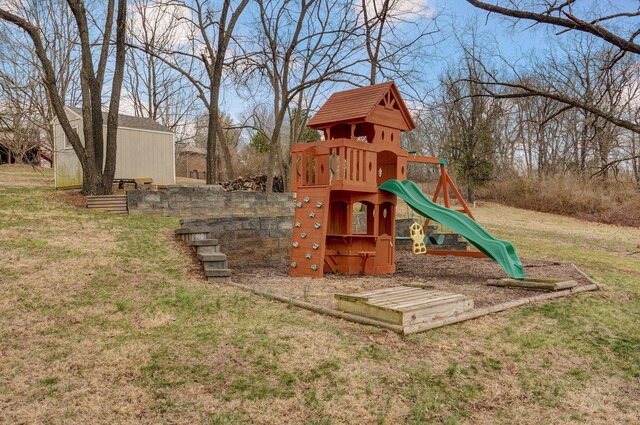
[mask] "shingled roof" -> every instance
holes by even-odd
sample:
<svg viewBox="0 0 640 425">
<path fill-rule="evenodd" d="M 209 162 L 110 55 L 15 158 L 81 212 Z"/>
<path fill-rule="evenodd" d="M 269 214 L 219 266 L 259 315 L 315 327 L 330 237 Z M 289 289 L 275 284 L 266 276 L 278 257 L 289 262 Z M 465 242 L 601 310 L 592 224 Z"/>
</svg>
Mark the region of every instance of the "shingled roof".
<svg viewBox="0 0 640 425">
<path fill-rule="evenodd" d="M 393 81 L 337 92 L 332 94 L 319 110 L 307 124 L 308 126 L 316 129 L 320 129 L 330 125 L 346 122 L 352 122 L 360 120 L 366 121 L 370 114 L 388 92 L 392 91 L 409 129 L 415 128 L 415 124 L 408 109 L 403 101 L 397 88 Z"/>
<path fill-rule="evenodd" d="M 191 154 L 202 155 L 206 155 L 206 149 L 200 147 L 187 145 L 183 147 L 183 148 L 179 150 L 179 154 Z"/>
<path fill-rule="evenodd" d="M 123 114 L 119 114 L 118 119 L 118 127 L 124 127 L 128 128 L 162 132 L 173 133 L 169 128 L 156 122 L 156 121 L 150 118 L 137 117 Z M 76 114 L 82 117 L 82 109 L 75 107 L 67 107 Z M 102 112 L 103 118 L 105 125 L 107 120 L 107 112 Z"/>
</svg>

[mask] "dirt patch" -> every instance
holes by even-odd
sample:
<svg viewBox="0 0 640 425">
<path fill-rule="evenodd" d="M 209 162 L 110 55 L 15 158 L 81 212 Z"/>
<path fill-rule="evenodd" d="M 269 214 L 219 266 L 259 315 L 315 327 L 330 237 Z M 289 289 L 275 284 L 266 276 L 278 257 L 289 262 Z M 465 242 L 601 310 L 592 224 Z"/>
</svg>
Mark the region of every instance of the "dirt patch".
<svg viewBox="0 0 640 425">
<path fill-rule="evenodd" d="M 81 194 L 79 190 L 68 190 L 62 191 L 56 193 L 57 197 L 64 202 L 78 208 L 86 208 L 86 198 Z"/>
<path fill-rule="evenodd" d="M 431 286 L 439 290 L 471 296 L 477 309 L 537 295 L 541 291 L 530 289 L 494 287 L 487 284 L 487 279 L 498 279 L 506 276 L 496 262 L 489 259 L 483 259 L 448 256 L 416 256 L 406 251 L 398 251 L 396 255 L 397 270 L 395 274 L 368 276 L 329 274 L 320 279 L 288 277 L 286 267 L 266 264 L 234 267 L 234 282 L 261 290 L 331 308 L 337 308 L 334 293 L 353 293 L 387 287 L 399 286 L 408 283 L 419 283 Z M 590 284 L 571 264 L 540 260 L 523 260 L 526 275 L 530 278 L 576 280 L 580 286 Z"/>
</svg>

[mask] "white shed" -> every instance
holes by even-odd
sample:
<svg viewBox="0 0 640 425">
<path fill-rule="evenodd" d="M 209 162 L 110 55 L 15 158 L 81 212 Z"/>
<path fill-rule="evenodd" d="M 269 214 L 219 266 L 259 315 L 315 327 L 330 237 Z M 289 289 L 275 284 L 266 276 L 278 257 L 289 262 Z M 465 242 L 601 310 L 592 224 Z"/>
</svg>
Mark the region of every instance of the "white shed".
<svg viewBox="0 0 640 425">
<path fill-rule="evenodd" d="M 175 155 L 174 134 L 170 129 L 149 118 L 144 118 L 125 115 L 119 115 L 117 137 L 117 151 L 115 179 L 136 179 L 149 178 L 153 179 L 153 184 L 164 185 L 175 184 Z M 54 171 L 56 188 L 68 188 L 81 187 L 83 178 L 80 163 L 57 118 L 52 121 L 54 138 Z M 81 108 L 65 107 L 66 112 L 72 126 L 77 132 L 82 142 L 84 143 Z M 105 147 L 106 152 L 106 130 L 107 114 L 103 112 Z"/>
</svg>

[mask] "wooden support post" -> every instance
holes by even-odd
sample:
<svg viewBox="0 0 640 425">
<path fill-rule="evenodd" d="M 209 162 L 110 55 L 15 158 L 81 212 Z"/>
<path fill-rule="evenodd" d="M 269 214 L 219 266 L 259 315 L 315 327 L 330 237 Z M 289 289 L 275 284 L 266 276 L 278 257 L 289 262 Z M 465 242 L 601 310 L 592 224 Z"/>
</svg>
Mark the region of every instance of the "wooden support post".
<svg viewBox="0 0 640 425">
<path fill-rule="evenodd" d="M 437 203 L 438 198 L 440 193 L 442 182 L 442 176 L 441 176 L 438 184 L 436 187 L 432 200 L 432 202 Z"/>
<path fill-rule="evenodd" d="M 450 201 L 448 187 L 448 177 L 447 172 L 445 166 L 441 164 L 440 166 L 441 172 L 442 185 L 443 195 L 444 205 L 446 208 L 450 208 Z"/>
<path fill-rule="evenodd" d="M 464 211 L 468 216 L 474 220 L 476 220 L 473 214 L 468 205 L 453 182 L 448 174 L 447 174 L 446 178 L 451 188 L 461 205 Z"/>
<path fill-rule="evenodd" d="M 445 187 L 444 182 L 445 182 L 443 172 L 445 169 L 443 165 L 440 165 L 440 176 L 439 181 L 436 187 L 432 200 L 432 202 L 437 203 L 440 194 L 441 188 Z M 423 228 L 426 234 L 430 221 L 427 217 L 424 222 L 423 224 Z"/>
<path fill-rule="evenodd" d="M 373 206 L 373 218 L 374 222 L 373 229 L 373 234 L 377 236 L 379 233 L 380 221 L 382 217 L 381 218 L 380 210 L 380 206 L 376 204 L 376 205 Z"/>
</svg>

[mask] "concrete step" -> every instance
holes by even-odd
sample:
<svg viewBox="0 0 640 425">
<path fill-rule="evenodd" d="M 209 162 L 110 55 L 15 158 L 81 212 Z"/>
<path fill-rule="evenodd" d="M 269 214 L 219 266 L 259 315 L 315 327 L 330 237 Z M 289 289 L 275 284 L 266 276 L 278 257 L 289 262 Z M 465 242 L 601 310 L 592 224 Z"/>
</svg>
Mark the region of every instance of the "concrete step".
<svg viewBox="0 0 640 425">
<path fill-rule="evenodd" d="M 196 226 L 192 227 L 186 227 L 175 230 L 175 234 L 178 235 L 184 234 L 205 233 L 210 233 L 210 228 L 206 226 Z"/>
<path fill-rule="evenodd" d="M 183 228 L 175 230 L 175 234 L 179 237 L 184 241 L 190 244 L 195 241 L 200 240 L 211 239 L 211 233 L 209 227 L 193 227 L 191 228 Z"/>
<path fill-rule="evenodd" d="M 222 277 L 207 277 L 207 281 L 213 283 L 226 283 L 230 282 L 230 278 L 229 276 L 226 276 Z"/>
<path fill-rule="evenodd" d="M 219 245 L 218 240 L 216 239 L 203 239 L 199 240 L 196 240 L 191 242 L 192 247 L 193 246 L 214 246 Z"/>
<path fill-rule="evenodd" d="M 207 240 L 211 239 L 211 233 L 207 230 L 201 229 L 197 229 L 200 231 L 194 231 L 194 229 L 179 229 L 174 232 L 180 239 L 187 243 L 191 245 L 195 242 L 201 240 Z"/>
<path fill-rule="evenodd" d="M 202 263 L 205 271 L 212 270 L 228 269 L 228 262 L 226 261 L 207 261 Z"/>
<path fill-rule="evenodd" d="M 218 245 L 213 245 L 211 246 L 196 246 L 196 253 L 199 255 L 209 255 L 213 254 L 220 253 L 220 246 Z"/>
<path fill-rule="evenodd" d="M 202 239 L 198 240 L 194 240 L 189 243 L 195 248 L 198 255 L 214 254 L 220 252 L 220 247 L 217 239 Z"/>
<path fill-rule="evenodd" d="M 226 254 L 220 253 L 214 253 L 212 254 L 198 254 L 198 259 L 203 262 L 213 262 L 226 261 L 227 257 Z"/>
<path fill-rule="evenodd" d="M 215 270 L 205 270 L 205 276 L 209 278 L 210 277 L 230 277 L 231 275 L 231 270 L 229 269 L 217 269 Z"/>
</svg>

